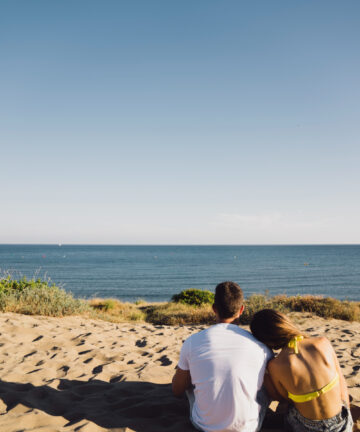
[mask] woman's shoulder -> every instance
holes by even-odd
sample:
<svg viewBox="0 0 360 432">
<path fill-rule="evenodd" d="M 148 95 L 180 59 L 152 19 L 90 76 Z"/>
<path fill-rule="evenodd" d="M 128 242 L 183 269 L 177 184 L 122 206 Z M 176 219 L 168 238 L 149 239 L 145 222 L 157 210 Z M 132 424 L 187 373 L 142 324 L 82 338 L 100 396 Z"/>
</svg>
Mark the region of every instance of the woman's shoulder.
<svg viewBox="0 0 360 432">
<path fill-rule="evenodd" d="M 312 346 L 313 347 L 320 350 L 328 349 L 332 349 L 332 346 L 329 340 L 329 339 L 324 336 L 317 336 L 315 337 L 308 337 L 304 339 L 304 345 Z"/>
<path fill-rule="evenodd" d="M 285 355 L 284 357 L 283 352 L 280 352 L 279 354 L 274 357 L 269 361 L 267 365 L 268 371 L 272 374 L 273 374 L 282 369 L 286 360 Z"/>
</svg>

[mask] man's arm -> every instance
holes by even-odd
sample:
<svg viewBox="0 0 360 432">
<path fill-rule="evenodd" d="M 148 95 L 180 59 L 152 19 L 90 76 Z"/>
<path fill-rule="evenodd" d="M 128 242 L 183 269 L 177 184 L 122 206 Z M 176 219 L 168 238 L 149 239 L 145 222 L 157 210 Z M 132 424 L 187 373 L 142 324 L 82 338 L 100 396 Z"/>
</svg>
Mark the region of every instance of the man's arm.
<svg viewBox="0 0 360 432">
<path fill-rule="evenodd" d="M 187 389 L 190 388 L 191 384 L 191 379 L 190 372 L 187 370 L 183 370 L 178 367 L 177 368 L 172 380 L 172 390 L 174 395 L 178 397 L 182 396 Z"/>
</svg>

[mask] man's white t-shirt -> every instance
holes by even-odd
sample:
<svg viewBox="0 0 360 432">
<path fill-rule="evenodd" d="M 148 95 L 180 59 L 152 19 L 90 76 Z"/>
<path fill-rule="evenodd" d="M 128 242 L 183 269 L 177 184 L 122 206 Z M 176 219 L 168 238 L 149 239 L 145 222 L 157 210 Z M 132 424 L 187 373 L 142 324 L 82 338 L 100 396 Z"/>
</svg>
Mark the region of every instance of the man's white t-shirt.
<svg viewBox="0 0 360 432">
<path fill-rule="evenodd" d="M 194 423 L 202 430 L 206 432 L 220 431 L 225 432 L 240 431 L 253 432 L 257 430 L 259 422 L 259 414 L 261 407 L 257 400 L 257 394 L 262 386 L 267 362 L 272 358 L 272 351 L 260 342 L 250 333 L 233 324 L 220 323 L 189 337 L 182 346 L 178 367 L 190 371 L 191 379 L 194 386 L 195 401 L 191 415 Z"/>
</svg>

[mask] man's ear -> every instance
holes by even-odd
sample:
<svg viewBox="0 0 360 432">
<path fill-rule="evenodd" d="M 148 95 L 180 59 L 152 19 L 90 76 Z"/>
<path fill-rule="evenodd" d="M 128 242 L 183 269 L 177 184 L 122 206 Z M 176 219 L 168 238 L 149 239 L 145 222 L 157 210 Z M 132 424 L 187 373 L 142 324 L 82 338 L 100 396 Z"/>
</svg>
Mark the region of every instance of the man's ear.
<svg viewBox="0 0 360 432">
<path fill-rule="evenodd" d="M 239 312 L 239 318 L 241 316 L 244 310 L 244 305 L 242 305 Z"/>
</svg>

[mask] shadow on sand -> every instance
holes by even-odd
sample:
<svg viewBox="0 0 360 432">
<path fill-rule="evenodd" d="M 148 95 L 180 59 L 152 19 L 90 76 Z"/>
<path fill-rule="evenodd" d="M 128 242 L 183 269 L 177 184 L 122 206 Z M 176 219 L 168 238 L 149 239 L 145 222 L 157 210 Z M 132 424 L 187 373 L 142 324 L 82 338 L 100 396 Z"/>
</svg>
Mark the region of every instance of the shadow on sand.
<svg viewBox="0 0 360 432">
<path fill-rule="evenodd" d="M 98 380 L 83 381 L 60 379 L 57 389 L 44 385 L 40 386 L 0 381 L 0 397 L 7 406 L 7 411 L 11 411 L 16 405 L 20 404 L 32 409 L 40 410 L 54 416 L 63 416 L 68 422 L 65 426 L 71 426 L 83 420 L 88 420 L 104 428 L 129 428 L 139 432 L 160 431 L 195 431 L 188 419 L 188 405 L 185 398 L 179 399 L 172 396 L 170 384 L 157 384 L 146 382 L 136 382 L 122 381 L 110 383 Z"/>
<path fill-rule="evenodd" d="M 67 428 L 83 420 L 90 421 L 104 428 L 124 429 L 127 427 L 138 432 L 169 431 L 176 432 L 196 431 L 188 419 L 189 415 L 188 403 L 185 397 L 179 399 L 172 396 L 170 384 L 158 384 L 147 382 L 139 382 L 121 381 L 121 376 L 111 383 L 94 379 L 87 381 L 60 379 L 56 390 L 48 385 L 36 386 L 29 383 L 25 384 L 0 381 L 0 397 L 6 405 L 8 413 L 19 404 L 29 408 L 43 411 L 52 416 L 61 416 L 67 420 Z M 281 430 L 284 409 L 275 413 L 268 409 L 262 431 L 276 431 Z M 359 416 L 359 408 L 353 406 L 353 414 L 355 418 Z"/>
</svg>

